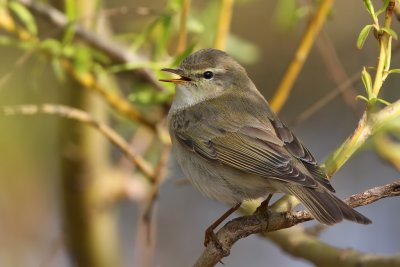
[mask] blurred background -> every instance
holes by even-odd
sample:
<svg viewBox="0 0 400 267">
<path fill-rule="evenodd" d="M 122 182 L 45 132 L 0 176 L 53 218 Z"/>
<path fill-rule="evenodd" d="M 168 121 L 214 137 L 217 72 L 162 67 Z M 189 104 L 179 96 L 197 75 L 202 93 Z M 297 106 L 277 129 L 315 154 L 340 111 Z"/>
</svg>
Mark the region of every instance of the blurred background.
<svg viewBox="0 0 400 267">
<path fill-rule="evenodd" d="M 53 267 L 85 266 L 71 258 L 67 244 L 82 234 L 82 243 L 71 248 L 78 255 L 83 255 L 93 240 L 112 265 L 92 263 L 88 258 L 87 266 L 191 266 L 203 250 L 204 230 L 229 207 L 204 197 L 185 181 L 173 159 L 168 159 L 157 199 L 153 207 L 150 231 L 142 220 L 151 187 L 115 147 L 96 131 L 56 115 L 36 115 L 32 116 L 0 116 L 0 225 L 0 266 Z M 144 153 L 147 160 L 155 166 L 164 145 L 149 130 L 111 108 L 93 91 L 82 89 L 82 85 L 65 66 L 64 58 L 72 62 L 75 70 L 82 66 L 81 73 L 92 72 L 112 92 L 117 92 L 136 106 L 151 120 L 159 120 L 164 127 L 163 117 L 173 94 L 173 88 L 165 87 L 161 93 L 133 74 L 132 69 L 148 67 L 156 79 L 161 77 L 160 68 L 175 64 L 189 51 L 212 46 L 220 1 L 192 1 L 188 23 L 188 50 L 176 52 L 180 1 L 153 0 L 147 1 L 103 0 L 92 3 L 93 7 L 80 7 L 102 15 L 78 22 L 103 36 L 125 44 L 135 53 L 148 58 L 135 65 L 114 63 L 101 53 L 89 52 L 84 40 L 73 35 L 73 27 L 58 32 L 53 25 L 33 12 L 38 30 L 37 38 L 59 40 L 62 48 L 56 57 L 47 51 L 47 46 L 29 45 L 30 39 L 22 39 L 2 25 L 0 36 L 0 106 L 28 104 L 59 103 L 84 109 L 99 120 L 106 123 L 132 144 L 136 151 Z M 340 94 L 306 118 L 302 116 L 309 108 L 323 99 L 348 78 L 359 77 L 363 66 L 377 66 L 377 41 L 370 35 L 362 50 L 357 49 L 356 42 L 360 29 L 372 22 L 361 1 L 337 0 L 334 4 L 321 33 L 309 56 L 288 100 L 279 115 L 321 162 L 347 138 L 355 128 L 365 105 L 363 101 L 354 99 L 357 94 L 366 95 L 359 78 L 346 92 L 347 103 Z M 226 50 L 239 60 L 264 96 L 270 99 L 279 83 L 307 26 L 308 14 L 316 4 L 312 1 L 281 1 L 239 0 L 235 2 Z M 388 255 L 400 252 L 399 199 L 388 198 L 358 210 L 374 221 L 372 225 L 364 226 L 346 222 L 330 227 L 321 234 L 321 239 L 334 246 Z M 332 183 L 341 198 L 399 179 L 398 171 L 375 153 L 374 142 L 369 142 L 335 174 Z M 235 244 L 229 257 L 223 260 L 226 266 L 313 266 L 308 262 L 291 257 L 265 238 L 250 236 Z M 384 84 L 381 97 L 389 102 L 399 99 L 400 77 L 392 74 Z M 79 1 L 40 1 L 64 11 L 71 20 L 80 17 L 71 11 L 80 6 Z M 327 65 L 337 59 L 342 64 L 338 78 Z M 11 15 L 21 25 L 26 25 L 17 4 Z M 396 49 L 392 57 L 392 65 L 397 68 L 400 56 Z M 86 233 L 101 233 L 103 237 L 87 241 Z M 399 23 L 395 18 L 392 28 L 398 32 Z M 11 0 L 1 6 L 7 13 Z M 90 207 L 87 214 L 80 205 Z M 83 152 L 79 148 L 87 145 L 88 149 Z M 101 176 L 102 182 L 92 182 Z M 95 26 L 91 24 L 96 20 L 101 21 Z M 98 155 L 88 160 L 87 155 Z M 155 24 L 161 19 L 165 24 Z M 80 194 L 88 190 L 88 196 Z"/>
</svg>

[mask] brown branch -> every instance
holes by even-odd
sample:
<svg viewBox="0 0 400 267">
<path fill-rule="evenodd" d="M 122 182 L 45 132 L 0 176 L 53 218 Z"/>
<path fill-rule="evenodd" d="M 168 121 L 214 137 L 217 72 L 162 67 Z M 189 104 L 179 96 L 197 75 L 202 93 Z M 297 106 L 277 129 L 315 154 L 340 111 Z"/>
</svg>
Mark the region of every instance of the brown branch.
<svg viewBox="0 0 400 267">
<path fill-rule="evenodd" d="M 149 163 L 139 155 L 135 153 L 129 145 L 120 135 L 107 125 L 97 121 L 89 114 L 85 111 L 63 105 L 53 104 L 43 104 L 41 105 L 31 105 L 9 106 L 2 107 L 0 110 L 0 114 L 5 116 L 14 115 L 33 115 L 42 114 L 57 115 L 84 123 L 96 129 L 102 134 L 119 149 L 120 149 L 129 160 L 138 167 L 139 170 L 149 178 L 154 179 L 155 172 Z"/>
<path fill-rule="evenodd" d="M 138 234 L 135 239 L 135 253 L 137 256 L 135 260 L 136 265 L 145 266 L 154 266 L 154 257 L 157 234 L 156 219 L 157 215 L 155 206 L 159 190 L 159 187 L 165 176 L 164 171 L 167 163 L 170 145 L 163 145 L 161 149 L 160 156 L 157 166 L 155 168 L 155 173 L 150 190 L 145 199 L 140 206 L 140 215 L 138 216 L 136 229 Z"/>
<path fill-rule="evenodd" d="M 361 77 L 361 72 L 355 72 L 349 79 L 345 81 L 341 84 L 332 90 L 327 94 L 311 105 L 297 116 L 295 118 L 290 124 L 291 126 L 298 125 L 304 122 L 308 119 L 314 114 L 315 114 L 330 102 L 334 100 L 337 97 L 344 91 L 351 88 L 351 85 L 359 81 Z"/>
<path fill-rule="evenodd" d="M 292 227 L 292 228 L 277 232 L 269 233 L 267 234 L 268 238 L 276 244 L 283 250 L 289 253 L 293 256 L 302 258 L 312 262 L 315 266 L 334 267 L 340 266 L 343 267 L 357 267 L 361 266 L 366 267 L 391 267 L 400 266 L 400 254 L 396 254 L 392 256 L 380 255 L 360 252 L 349 248 L 342 249 L 331 246 L 304 232 L 301 227 Z"/>
<path fill-rule="evenodd" d="M 124 64 L 131 62 L 140 62 L 145 60 L 143 56 L 133 53 L 121 44 L 89 31 L 85 29 L 76 23 L 75 22 L 72 26 L 77 37 L 83 40 L 88 44 L 109 56 L 115 63 Z M 19 2 L 29 9 L 33 13 L 45 19 L 54 26 L 61 30 L 66 29 L 70 24 L 67 17 L 61 12 L 50 6 L 30 0 L 19 0 Z M 138 69 L 133 72 L 136 75 L 159 90 L 163 90 L 163 88 L 151 71 L 144 69 Z"/>
<path fill-rule="evenodd" d="M 223 226 L 216 234 L 217 237 L 222 247 L 218 247 L 212 242 L 208 243 L 206 248 L 194 265 L 194 266 L 199 267 L 215 266 L 222 258 L 229 255 L 231 247 L 240 239 L 256 233 L 265 233 L 291 227 L 300 223 L 311 220 L 313 219 L 310 213 L 304 210 L 297 212 L 271 212 L 268 214 L 261 214 L 256 212 L 252 215 L 239 217 L 232 220 Z M 389 197 L 400 196 L 400 179 L 390 184 L 373 188 L 361 193 L 351 196 L 344 201 L 352 207 L 355 207 L 367 205 L 377 201 L 383 198 Z"/>
<path fill-rule="evenodd" d="M 151 216 L 153 207 L 158 195 L 160 185 L 163 180 L 165 167 L 167 163 L 169 157 L 170 147 L 169 145 L 163 145 L 160 155 L 160 158 L 158 163 L 155 169 L 153 179 L 151 179 L 152 185 L 149 195 L 148 203 L 144 213 L 143 217 L 146 222 L 150 224 Z"/>
<path fill-rule="evenodd" d="M 316 41 L 316 47 L 326 67 L 334 82 L 339 86 L 350 79 L 346 72 L 343 65 L 340 60 L 337 54 L 336 50 L 331 41 L 327 33 L 322 30 L 319 36 Z M 362 112 L 361 106 L 356 101 L 357 92 L 352 83 L 351 82 L 346 90 L 341 90 L 340 92 L 344 101 L 355 113 L 355 114 L 360 115 Z"/>
</svg>

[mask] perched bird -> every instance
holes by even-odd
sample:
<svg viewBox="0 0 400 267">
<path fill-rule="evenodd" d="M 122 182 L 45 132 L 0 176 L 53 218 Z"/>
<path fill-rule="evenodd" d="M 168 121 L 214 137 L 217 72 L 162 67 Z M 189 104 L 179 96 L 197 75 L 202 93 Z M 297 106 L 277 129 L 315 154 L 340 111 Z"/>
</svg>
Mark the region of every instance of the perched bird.
<svg viewBox="0 0 400 267">
<path fill-rule="evenodd" d="M 239 207 L 242 201 L 264 197 L 272 193 L 281 192 L 293 195 L 308 209 L 315 219 L 324 224 L 332 225 L 345 219 L 363 224 L 372 223 L 369 219 L 353 209 L 333 194 L 335 191 L 310 151 L 302 143 L 281 121 L 273 111 L 240 64 L 226 53 L 215 49 L 203 49 L 188 56 L 177 69 L 166 68 L 161 70 L 178 75 L 179 78 L 160 80 L 166 82 L 173 82 L 176 86 L 176 93 L 168 116 L 169 130 L 172 141 L 172 150 L 184 174 L 198 190 L 210 198 Z"/>
</svg>

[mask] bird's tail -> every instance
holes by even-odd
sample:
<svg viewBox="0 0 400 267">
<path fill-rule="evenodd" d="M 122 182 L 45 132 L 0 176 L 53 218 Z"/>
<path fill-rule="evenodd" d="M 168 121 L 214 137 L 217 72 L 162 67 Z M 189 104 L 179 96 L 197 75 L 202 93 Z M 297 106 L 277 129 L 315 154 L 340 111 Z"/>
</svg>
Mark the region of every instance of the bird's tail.
<svg viewBox="0 0 400 267">
<path fill-rule="evenodd" d="M 366 217 L 349 206 L 340 199 L 324 188 L 321 187 L 316 189 L 295 185 L 290 185 L 285 188 L 289 191 L 289 193 L 293 195 L 308 209 L 315 219 L 324 224 L 331 225 L 340 222 L 344 219 L 356 222 L 362 224 L 369 224 L 373 222 Z"/>
</svg>

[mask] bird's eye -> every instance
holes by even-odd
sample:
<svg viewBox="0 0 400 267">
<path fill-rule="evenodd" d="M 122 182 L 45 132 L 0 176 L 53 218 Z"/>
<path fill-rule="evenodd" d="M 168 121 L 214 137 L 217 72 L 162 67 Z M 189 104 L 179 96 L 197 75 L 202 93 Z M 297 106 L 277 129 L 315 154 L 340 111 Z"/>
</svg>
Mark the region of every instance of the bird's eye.
<svg viewBox="0 0 400 267">
<path fill-rule="evenodd" d="M 213 78 L 214 74 L 214 73 L 210 71 L 205 71 L 203 74 L 203 76 L 205 79 L 209 79 Z"/>
</svg>

